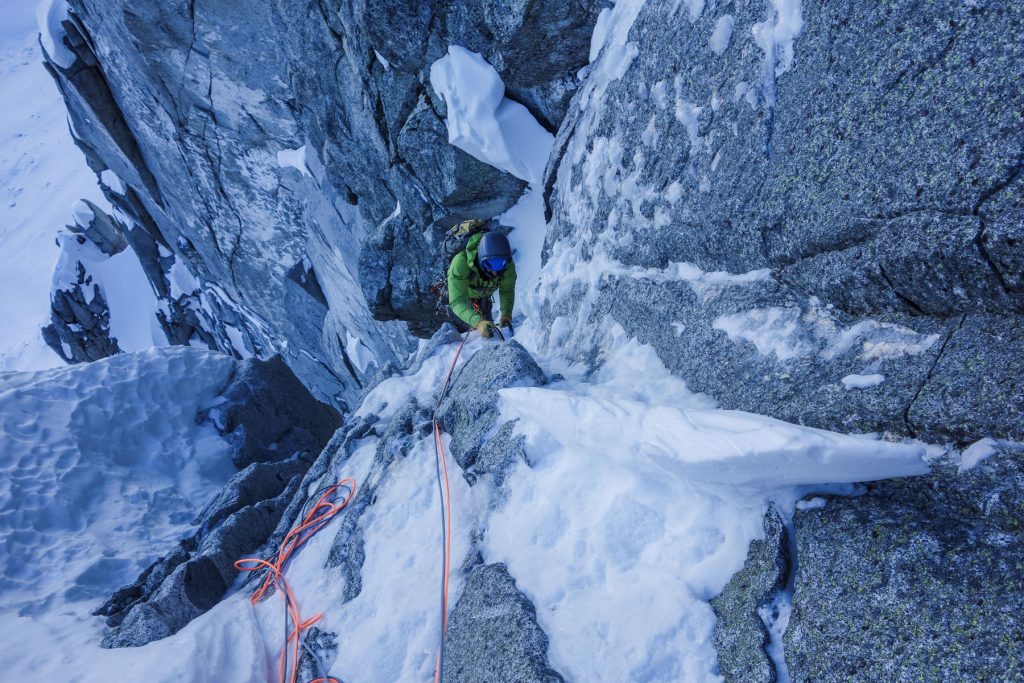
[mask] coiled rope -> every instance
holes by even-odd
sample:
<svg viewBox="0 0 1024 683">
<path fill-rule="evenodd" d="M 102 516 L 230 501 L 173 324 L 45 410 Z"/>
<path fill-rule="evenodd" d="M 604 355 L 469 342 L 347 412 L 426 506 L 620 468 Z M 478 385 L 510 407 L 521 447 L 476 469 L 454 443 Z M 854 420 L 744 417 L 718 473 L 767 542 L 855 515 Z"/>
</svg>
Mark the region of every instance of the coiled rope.
<svg viewBox="0 0 1024 683">
<path fill-rule="evenodd" d="M 302 521 L 285 535 L 278 553 L 271 559 L 253 558 L 240 559 L 233 564 L 239 571 L 266 572 L 261 585 L 255 590 L 250 599 L 253 604 L 260 602 L 272 588 L 277 588 L 285 600 L 285 643 L 282 649 L 279 662 L 281 683 L 297 683 L 300 647 L 306 647 L 302 641 L 304 631 L 320 620 L 324 614 L 318 613 L 306 620 L 302 619 L 296 599 L 284 575 L 285 566 L 305 542 L 326 525 L 352 501 L 356 491 L 356 483 L 354 479 L 347 477 L 332 485 L 322 488 L 309 497 L 300 515 Z M 321 676 L 308 683 L 343 683 L 338 679 L 325 675 L 317 661 Z M 348 492 L 339 502 L 336 494 L 342 488 Z M 315 656 L 307 646 L 307 651 Z M 310 502 L 315 500 L 311 507 Z"/>
</svg>

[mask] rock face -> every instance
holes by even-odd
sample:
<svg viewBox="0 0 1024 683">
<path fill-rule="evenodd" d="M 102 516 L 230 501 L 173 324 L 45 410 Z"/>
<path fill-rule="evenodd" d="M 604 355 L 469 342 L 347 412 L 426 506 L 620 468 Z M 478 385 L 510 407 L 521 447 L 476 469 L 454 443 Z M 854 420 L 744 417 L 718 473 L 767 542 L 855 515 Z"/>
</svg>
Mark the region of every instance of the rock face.
<svg viewBox="0 0 1024 683">
<path fill-rule="evenodd" d="M 317 3 L 307 6 L 269 0 L 254 4 L 104 0 L 72 0 L 60 40 L 76 55 L 72 65 L 47 64 L 67 102 L 77 141 L 95 172 L 103 174 L 107 197 L 126 217 L 123 233 L 142 260 L 174 332 L 171 343 L 187 343 L 194 338 L 219 349 L 266 358 L 278 352 L 318 397 L 345 409 L 377 367 L 402 361 L 414 346 L 409 334 L 427 337 L 442 323 L 428 286 L 439 277 L 439 252 L 430 226 L 439 220 L 445 228 L 458 217 L 494 215 L 515 204 L 526 184 L 465 154 L 447 142 L 444 102 L 429 88 L 429 67 L 454 43 L 482 52 L 505 80 L 508 96 L 522 101 L 552 132 L 559 125 L 577 85 L 601 2 L 452 3 Z"/>
<path fill-rule="evenodd" d="M 256 551 L 275 530 L 311 464 L 339 425 L 341 419 L 335 410 L 313 399 L 279 357 L 269 361 L 243 361 L 224 390 L 221 403 L 196 419 L 211 421 L 233 446 L 232 459 L 241 469 L 195 519 L 196 533 L 180 542 L 177 548 L 148 567 L 136 582 L 117 591 L 96 613 L 107 618 L 107 624 L 115 628 L 103 638 L 103 647 L 139 646 L 175 633 L 218 603 L 238 574 L 233 562 Z"/>
<path fill-rule="evenodd" d="M 950 460 L 938 461 L 928 477 L 869 484 L 865 494 L 857 497 L 827 497 L 827 504 L 798 509 L 794 516 L 796 558 L 791 557 L 784 527 L 774 511 L 765 516 L 766 539 L 751 544 L 745 566 L 712 602 L 718 620 L 714 637 L 722 673 L 728 681 L 777 681 L 775 667 L 767 654 L 768 636 L 759 614 L 794 571 L 792 611 L 784 635 L 784 656 L 790 680 L 805 682 L 863 680 L 910 681 L 1014 680 L 1024 661 L 1024 589 L 1020 577 L 1024 548 L 1021 542 L 1024 496 L 1020 446 L 1007 446 L 973 469 L 961 473 Z"/>
<path fill-rule="evenodd" d="M 438 411 L 437 416 L 445 431 L 452 435 L 451 448 L 453 456 L 462 468 L 469 472 L 473 471 L 485 442 L 492 434 L 498 419 L 498 389 L 518 386 L 538 386 L 547 383 L 545 375 L 527 351 L 515 340 L 488 345 L 474 355 L 459 371 Z M 501 473 L 500 463 L 495 463 L 493 457 L 484 457 L 484 464 L 487 469 L 496 469 Z M 503 442 L 510 439 L 510 432 L 506 430 L 499 435 Z M 499 448 L 502 453 L 514 452 Z"/>
<path fill-rule="evenodd" d="M 206 416 L 235 436 L 241 473 L 200 518 L 198 532 L 103 607 L 116 629 L 107 645 L 136 645 L 172 633 L 217 601 L 234 576 L 229 561 L 265 542 L 274 547 L 299 515 L 307 492 L 328 483 L 366 439 L 376 439 L 369 475 L 336 532 L 327 569 L 341 576 L 345 603 L 363 591 L 366 521 L 386 481 L 430 431 L 431 404 L 421 396 L 350 419 L 314 460 L 339 418 L 303 395 L 298 382 L 345 414 L 409 358 L 442 321 L 428 288 L 441 274 L 437 230 L 463 217 L 495 215 L 518 200 L 525 183 L 448 145 L 444 102 L 430 87 L 429 68 L 453 43 L 481 53 L 503 78 L 507 92 L 557 136 L 542 187 L 548 222 L 535 320 L 552 352 L 598 367 L 597 341 L 616 326 L 653 347 L 669 369 L 725 406 L 837 431 L 870 431 L 963 445 L 986 436 L 1024 439 L 1024 90 L 1024 4 L 984 0 L 961 3 L 620 0 L 600 16 L 602 0 L 474 3 L 340 0 L 238 2 L 72 0 L 60 37 L 76 58 L 70 66 L 48 65 L 68 105 L 76 139 L 116 211 L 74 230 L 69 239 L 109 256 L 130 248 L 137 256 L 158 300 L 159 321 L 170 344 L 200 344 L 244 358 L 282 355 L 264 389 L 258 363 L 231 402 Z M 780 519 L 768 515 L 765 540 L 752 545 L 746 566 L 714 602 L 721 672 L 731 681 L 774 680 L 759 612 L 795 570 L 796 591 L 784 651 L 793 681 L 1006 679 L 1021 670 L 1020 454 L 1007 452 L 960 476 L 943 464 L 931 478 L 886 483 L 795 516 L 796 557 L 789 557 Z M 467 589 L 455 607 L 446 680 L 556 680 L 533 609 L 505 568 L 480 559 L 458 572 Z M 506 474 L 526 459 L 513 423 L 498 423 L 497 389 L 547 381 L 536 364 L 515 341 L 487 347 L 467 364 L 438 413 L 466 482 L 501 487 Z M 119 352 L 106 302 L 84 267 L 70 269 L 54 300 L 49 342 L 66 360 L 90 360 Z M 417 353 L 418 364 L 452 336 L 446 327 Z M 325 657 L 337 650 L 332 633 L 312 637 Z"/>
<path fill-rule="evenodd" d="M 791 564 L 786 527 L 777 510 L 772 509 L 765 515 L 765 539 L 751 543 L 744 568 L 734 575 L 722 593 L 711 601 L 717 620 L 713 642 L 719 654 L 719 668 L 726 681 L 738 683 L 772 683 L 777 680 L 775 668 L 766 651 L 769 641 L 769 636 L 759 611 L 770 606 L 776 596 L 786 585 Z"/>
<path fill-rule="evenodd" d="M 225 403 L 211 409 L 203 418 L 211 420 L 234 446 L 232 457 L 236 466 L 243 468 L 255 462 L 276 461 L 296 453 L 305 453 L 315 458 L 341 424 L 337 411 L 313 398 L 279 356 L 266 361 L 243 361 L 224 394 Z"/>
<path fill-rule="evenodd" d="M 1024 602 L 1022 523 L 1024 519 L 1024 475 L 1019 452 L 997 454 L 974 469 L 958 475 L 953 465 L 944 463 L 930 479 L 886 482 L 871 487 L 865 497 L 832 499 L 824 509 L 798 511 L 794 519 L 799 559 L 793 613 L 785 638 L 786 658 L 794 681 L 886 680 L 907 681 L 1020 680 L 1024 665 Z"/>
<path fill-rule="evenodd" d="M 693 389 L 714 395 L 723 405 L 841 431 L 883 431 L 965 443 L 990 434 L 1022 438 L 1021 319 L 1024 303 L 1020 280 L 1024 135 L 1017 119 L 1024 95 L 1010 84 L 1020 79 L 1022 8 L 994 2 L 924 7 L 909 1 L 854 6 L 803 1 L 795 17 L 777 15 L 771 2 L 710 3 L 692 17 L 676 4 L 651 2 L 617 6 L 612 21 L 627 38 L 609 38 L 559 132 L 546 177 L 551 218 L 547 240 L 546 323 L 565 317 L 577 333 L 570 342 L 584 359 L 591 349 L 589 330 L 614 322 L 656 349 L 671 370 L 682 375 Z M 886 378 L 877 388 L 846 391 L 839 382 L 845 375 L 878 373 Z"/>
<path fill-rule="evenodd" d="M 517 588 L 504 564 L 478 565 L 469 572 L 465 588 L 452 613 L 447 640 L 448 656 L 443 680 L 447 682 L 470 681 L 485 683 L 501 683 L 507 681 L 554 683 L 564 681 L 563 677 L 551 668 L 546 661 L 548 639 L 537 623 L 535 607 Z"/>
</svg>

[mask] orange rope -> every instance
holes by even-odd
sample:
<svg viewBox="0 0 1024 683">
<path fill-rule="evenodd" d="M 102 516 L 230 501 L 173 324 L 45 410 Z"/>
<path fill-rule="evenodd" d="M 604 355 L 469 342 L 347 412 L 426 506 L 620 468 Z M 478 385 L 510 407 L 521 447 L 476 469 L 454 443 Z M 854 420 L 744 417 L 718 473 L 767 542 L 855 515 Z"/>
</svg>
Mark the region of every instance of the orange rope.
<svg viewBox="0 0 1024 683">
<path fill-rule="evenodd" d="M 282 649 L 279 661 L 281 680 L 286 680 L 289 644 L 292 650 L 291 672 L 287 679 L 291 683 L 296 683 L 302 633 L 321 619 L 324 614 L 318 613 L 303 621 L 301 617 L 296 599 L 284 575 L 285 565 L 302 545 L 351 502 L 356 492 L 356 481 L 347 477 L 324 490 L 317 502 L 298 525 L 289 531 L 285 537 L 277 554 L 272 561 L 259 558 L 245 558 L 234 562 L 235 568 L 241 571 L 267 571 L 263 581 L 250 598 L 252 604 L 260 602 L 273 587 L 280 589 L 284 598 L 287 617 L 293 626 Z M 338 489 L 343 487 L 348 489 L 347 497 L 337 503 L 330 500 Z M 309 683 L 341 683 L 338 679 L 328 676 L 315 679 Z"/>
<path fill-rule="evenodd" d="M 450 488 L 447 470 L 446 455 L 441 437 L 441 428 L 436 416 L 436 412 L 448 389 L 456 364 L 469 336 L 468 331 L 458 348 L 449 368 L 435 407 L 435 416 L 433 420 L 434 435 L 437 457 L 440 463 L 439 472 L 443 474 L 444 494 L 441 499 L 444 532 L 443 547 L 443 574 L 441 604 L 442 610 L 441 636 L 437 655 L 434 679 L 435 683 L 441 683 L 443 668 L 444 641 L 446 634 L 448 615 L 448 594 L 451 557 L 451 511 Z"/>
</svg>

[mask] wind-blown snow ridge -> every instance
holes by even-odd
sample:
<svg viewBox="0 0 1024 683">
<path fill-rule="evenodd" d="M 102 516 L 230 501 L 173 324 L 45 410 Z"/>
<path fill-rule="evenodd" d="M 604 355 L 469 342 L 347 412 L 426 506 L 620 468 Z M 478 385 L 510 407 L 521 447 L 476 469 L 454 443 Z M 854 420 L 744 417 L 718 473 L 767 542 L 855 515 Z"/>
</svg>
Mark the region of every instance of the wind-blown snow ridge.
<svg viewBox="0 0 1024 683">
<path fill-rule="evenodd" d="M 547 388 L 513 388 L 500 391 L 503 418 L 518 419 L 515 430 L 524 436 L 531 467 L 522 466 L 506 480 L 506 500 L 487 522 L 485 559 L 506 562 L 519 585 L 537 607 L 539 621 L 551 638 L 551 663 L 571 680 L 720 681 L 712 638 L 715 619 L 708 602 L 743 565 L 750 541 L 763 536 L 762 518 L 770 500 L 789 510 L 809 488 L 836 489 L 832 484 L 925 473 L 927 449 L 922 444 L 902 444 L 811 429 L 752 414 L 716 409 L 709 398 L 689 392 L 682 381 L 670 375 L 651 348 L 630 340 L 616 326 L 601 353 L 606 362 L 587 382 L 575 378 L 571 367 L 563 369 L 570 379 Z"/>
</svg>

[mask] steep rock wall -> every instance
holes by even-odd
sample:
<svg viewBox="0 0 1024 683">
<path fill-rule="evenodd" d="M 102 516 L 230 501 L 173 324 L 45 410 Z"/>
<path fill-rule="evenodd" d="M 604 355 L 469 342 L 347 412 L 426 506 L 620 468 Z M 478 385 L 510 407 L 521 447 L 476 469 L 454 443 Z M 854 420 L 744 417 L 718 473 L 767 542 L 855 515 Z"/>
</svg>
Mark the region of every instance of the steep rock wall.
<svg viewBox="0 0 1024 683">
<path fill-rule="evenodd" d="M 207 324 L 183 330 L 173 341 L 198 337 L 221 350 L 264 357 L 279 351 L 316 394 L 346 408 L 378 366 L 404 359 L 414 347 L 411 335 L 428 336 L 441 323 L 429 286 L 439 276 L 432 224 L 466 216 L 491 216 L 515 203 L 526 184 L 448 145 L 443 101 L 429 88 L 429 66 L 454 43 L 482 52 L 506 81 L 508 96 L 520 99 L 549 129 L 558 126 L 576 86 L 600 3 L 497 2 L 468 7 L 438 3 L 383 6 L 359 2 L 286 3 L 191 0 L 170 3 L 74 0 L 56 38 L 73 51 L 73 63 L 48 63 L 68 104 L 73 131 L 94 170 L 114 172 L 117 181 L 104 174 L 107 196 L 124 217 L 128 230 L 143 229 L 135 249 L 180 262 L 196 282 L 193 291 L 168 293 L 174 278 L 167 263 L 147 270 L 173 321 L 192 324 L 188 311 L 200 308 L 231 318 L 233 333 L 219 334 Z"/>
<path fill-rule="evenodd" d="M 545 320 L 554 330 L 573 329 L 570 345 L 585 359 L 595 329 L 614 321 L 648 344 L 696 390 L 709 392 L 725 405 L 830 429 L 890 432 L 965 443 L 989 434 L 1021 438 L 1024 291 L 1020 279 L 1024 142 L 1020 83 L 1022 9 L 1002 3 L 939 6 L 917 2 L 849 3 L 771 3 L 760 0 L 710 3 L 692 15 L 670 3 L 619 3 L 613 22 L 620 34 L 609 39 L 560 130 L 545 182 L 551 221 L 546 245 Z M 883 384 L 846 390 L 845 377 L 883 375 Z"/>
</svg>

